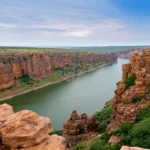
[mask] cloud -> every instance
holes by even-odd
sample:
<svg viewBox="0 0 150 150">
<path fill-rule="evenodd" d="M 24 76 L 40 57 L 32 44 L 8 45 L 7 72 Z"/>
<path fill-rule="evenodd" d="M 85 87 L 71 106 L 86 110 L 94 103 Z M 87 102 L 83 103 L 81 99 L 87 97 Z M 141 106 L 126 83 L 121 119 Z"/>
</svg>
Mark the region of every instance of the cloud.
<svg viewBox="0 0 150 150">
<path fill-rule="evenodd" d="M 0 21 L 0 28 L 4 29 L 17 28 L 17 25 L 15 24 L 5 23 L 1 23 Z"/>
</svg>

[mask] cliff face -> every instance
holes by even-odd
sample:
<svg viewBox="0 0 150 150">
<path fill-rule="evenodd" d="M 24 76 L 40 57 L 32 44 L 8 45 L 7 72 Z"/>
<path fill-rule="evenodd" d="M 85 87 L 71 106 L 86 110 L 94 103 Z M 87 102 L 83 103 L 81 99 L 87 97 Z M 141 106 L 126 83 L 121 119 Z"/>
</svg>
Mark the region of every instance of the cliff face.
<svg viewBox="0 0 150 150">
<path fill-rule="evenodd" d="M 107 131 L 110 133 L 115 131 L 120 125 L 124 123 L 128 123 L 131 124 L 135 122 L 136 118 L 136 114 L 148 104 L 150 99 L 150 49 L 146 50 L 142 53 L 135 53 L 128 64 L 124 64 L 122 68 L 122 79 L 117 88 L 115 92 L 115 101 L 113 105 L 114 118 L 112 123 L 108 126 Z M 127 86 L 127 84 L 132 84 L 129 86 Z M 131 82 L 131 77 L 133 78 Z"/>
<path fill-rule="evenodd" d="M 135 53 L 142 53 L 143 51 L 143 49 L 130 49 L 132 50 L 127 50 L 121 51 L 116 53 L 118 57 L 123 58 L 131 58 L 134 54 Z"/>
<path fill-rule="evenodd" d="M 65 68 L 69 67 L 71 68 L 75 67 L 76 63 L 83 63 L 81 64 L 88 63 L 98 62 L 109 61 L 114 61 L 118 60 L 116 54 L 111 53 L 103 54 L 97 54 L 93 53 L 81 54 L 79 55 L 75 52 L 53 52 L 33 53 L 29 53 L 25 52 L 27 53 L 18 53 L 0 54 L 0 90 L 2 90 L 16 85 L 15 79 L 16 79 L 26 74 L 28 74 L 30 77 L 39 79 L 44 78 L 46 77 L 56 69 L 61 68 Z"/>
</svg>

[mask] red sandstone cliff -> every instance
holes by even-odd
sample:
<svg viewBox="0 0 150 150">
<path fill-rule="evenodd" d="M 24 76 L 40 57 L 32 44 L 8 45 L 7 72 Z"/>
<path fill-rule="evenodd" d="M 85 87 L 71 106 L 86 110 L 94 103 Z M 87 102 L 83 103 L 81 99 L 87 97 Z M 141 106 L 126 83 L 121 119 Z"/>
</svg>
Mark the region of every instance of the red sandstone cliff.
<svg viewBox="0 0 150 150">
<path fill-rule="evenodd" d="M 116 53 L 118 57 L 125 58 L 131 58 L 134 54 L 135 53 L 142 53 L 143 51 L 143 49 L 142 49 L 138 48 L 140 49 L 136 49 L 126 50 L 120 51 Z"/>
<path fill-rule="evenodd" d="M 132 124 L 135 122 L 136 118 L 136 114 L 147 105 L 150 101 L 150 96 L 149 92 L 150 88 L 150 49 L 146 50 L 144 50 L 144 52 L 140 54 L 141 53 L 135 53 L 128 64 L 124 64 L 122 67 L 122 79 L 117 88 L 115 92 L 115 100 L 113 106 L 114 118 L 112 122 L 108 127 L 107 129 L 108 133 L 111 133 L 115 131 L 121 124 L 126 123 Z M 135 81 L 135 85 L 128 87 L 126 87 L 125 80 L 131 76 L 135 76 L 136 80 Z M 136 99 L 136 103 L 135 101 Z"/>
<path fill-rule="evenodd" d="M 2 90 L 16 85 L 15 79 L 16 79 L 26 74 L 28 74 L 30 77 L 39 79 L 47 77 L 54 69 L 70 67 L 71 68 L 75 67 L 76 62 L 77 63 L 83 63 L 81 64 L 88 63 L 109 61 L 114 61 L 118 60 L 116 54 L 110 53 L 103 54 L 91 53 L 90 52 L 86 54 L 79 54 L 75 52 L 46 52 L 40 53 L 42 52 L 26 53 L 22 53 L 16 52 L 18 53 L 14 53 L 0 54 L 0 90 Z"/>
</svg>

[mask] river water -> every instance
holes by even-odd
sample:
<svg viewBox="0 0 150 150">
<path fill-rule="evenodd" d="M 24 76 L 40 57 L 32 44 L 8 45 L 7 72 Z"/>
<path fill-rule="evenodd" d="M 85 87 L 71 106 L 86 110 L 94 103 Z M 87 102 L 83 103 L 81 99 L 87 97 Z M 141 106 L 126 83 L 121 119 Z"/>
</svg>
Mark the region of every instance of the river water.
<svg viewBox="0 0 150 150">
<path fill-rule="evenodd" d="M 38 90 L 18 96 L 6 101 L 0 102 L 1 103 L 7 103 L 13 106 L 15 111 L 18 111 L 26 109 L 34 111 L 38 113 L 43 116 L 48 117 L 51 119 L 54 130 L 57 130 L 62 128 L 62 124 L 66 121 L 67 121 L 69 117 L 72 110 L 76 109 L 78 113 L 86 113 L 89 115 L 93 114 L 97 111 L 101 110 L 103 107 L 106 101 L 110 100 L 114 95 L 114 91 L 116 88 L 116 82 L 117 82 L 121 79 L 122 71 L 122 64 L 128 63 L 128 59 L 119 58 L 117 63 L 101 68 L 92 72 L 87 73 L 75 78 L 53 85 L 48 86 Z"/>
</svg>

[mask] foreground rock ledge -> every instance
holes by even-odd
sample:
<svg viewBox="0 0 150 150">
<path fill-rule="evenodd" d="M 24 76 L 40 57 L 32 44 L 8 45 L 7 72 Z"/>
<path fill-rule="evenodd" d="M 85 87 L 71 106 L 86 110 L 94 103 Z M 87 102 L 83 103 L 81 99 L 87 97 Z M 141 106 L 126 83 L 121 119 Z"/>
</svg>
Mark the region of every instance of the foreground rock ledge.
<svg viewBox="0 0 150 150">
<path fill-rule="evenodd" d="M 11 149 L 12 150 L 58 150 L 65 150 L 66 146 L 66 143 L 64 138 L 56 135 L 54 136 L 48 136 L 48 135 L 52 129 L 52 125 L 50 120 L 51 119 L 40 116 L 36 113 L 28 110 L 24 110 L 16 113 L 14 113 L 12 107 L 6 104 L 2 104 L 4 105 L 0 105 L 0 113 L 0 124 L 0 137 L 2 141 L 1 145 L 3 145 Z M 3 119 L 1 119 L 1 118 L 5 118 Z"/>
<path fill-rule="evenodd" d="M 150 149 L 146 149 L 137 147 L 134 147 L 122 146 L 121 150 L 150 150 Z"/>
</svg>

